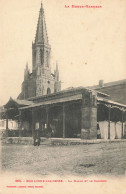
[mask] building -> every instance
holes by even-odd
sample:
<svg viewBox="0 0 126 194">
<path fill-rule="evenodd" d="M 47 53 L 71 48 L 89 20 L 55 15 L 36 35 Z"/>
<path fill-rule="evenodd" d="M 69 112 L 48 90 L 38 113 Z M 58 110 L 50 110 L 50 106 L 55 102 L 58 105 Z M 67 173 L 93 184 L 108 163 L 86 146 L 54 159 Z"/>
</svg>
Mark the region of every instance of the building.
<svg viewBox="0 0 126 194">
<path fill-rule="evenodd" d="M 67 89 L 59 92 L 45 95 L 31 98 L 27 100 L 15 100 L 11 98 L 5 106 L 6 109 L 7 121 L 8 122 L 9 115 L 14 118 L 18 118 L 19 127 L 18 130 L 18 135 L 24 137 L 30 136 L 34 136 L 35 128 L 39 126 L 41 133 L 41 137 L 47 136 L 50 132 L 50 127 L 53 133 L 49 137 L 62 138 L 72 138 L 93 139 L 97 139 L 97 122 L 99 123 L 102 135 L 102 138 L 107 139 L 124 138 L 126 133 L 125 123 L 126 119 L 126 105 L 110 100 L 110 96 L 101 92 L 82 87 L 75 88 Z M 8 123 L 6 130 L 8 135 Z"/>
<path fill-rule="evenodd" d="M 18 123 L 16 119 L 16 121 L 11 119 L 9 119 L 8 122 L 8 128 L 11 130 L 18 130 Z M 0 131 L 5 131 L 6 129 L 6 119 L 2 119 L 1 121 L 0 119 Z"/>
<path fill-rule="evenodd" d="M 18 120 L 19 125 L 18 130 L 18 135 L 24 137 L 29 136 L 33 136 L 37 125 L 41 132 L 41 137 L 47 136 L 47 133 L 50 137 L 65 138 L 74 138 L 93 139 L 97 139 L 97 127 L 99 122 L 102 138 L 109 139 L 120 138 L 124 138 L 126 134 L 125 122 L 126 120 L 126 101 L 125 97 L 126 93 L 126 81 L 115 82 L 107 84 L 103 84 L 103 81 L 100 81 L 98 86 L 93 86 L 85 88 L 83 87 L 71 88 L 61 91 L 61 84 L 59 77 L 58 65 L 56 65 L 56 69 L 53 75 L 51 72 L 50 56 L 51 48 L 48 39 L 45 20 L 44 14 L 44 10 L 41 3 L 35 40 L 32 46 L 32 72 L 30 74 L 27 63 L 24 75 L 24 81 L 22 84 L 22 91 L 16 100 L 11 98 L 4 107 L 6 108 L 6 134 L 8 134 L 8 121 L 9 117 L 14 120 Z"/>
<path fill-rule="evenodd" d="M 40 96 L 52 93 L 57 92 L 61 90 L 61 83 L 59 79 L 59 74 L 58 65 L 56 62 L 56 69 L 53 74 L 52 72 L 51 74 L 51 65 L 50 61 L 51 47 L 49 44 L 49 43 L 46 26 L 45 18 L 44 14 L 44 10 L 41 2 L 41 7 L 40 9 L 37 27 L 36 33 L 35 40 L 32 44 L 32 73 L 30 73 L 27 62 L 26 67 L 24 73 L 24 80 L 22 84 L 22 90 L 18 97 L 18 99 L 26 99 L 37 96 Z"/>
<path fill-rule="evenodd" d="M 124 104 L 126 104 L 126 79 L 122 80 L 112 82 L 104 83 L 104 81 L 102 80 L 99 81 L 99 85 L 90 86 L 89 88 L 98 91 L 105 93 L 109 95 L 111 99 L 117 102 Z"/>
</svg>

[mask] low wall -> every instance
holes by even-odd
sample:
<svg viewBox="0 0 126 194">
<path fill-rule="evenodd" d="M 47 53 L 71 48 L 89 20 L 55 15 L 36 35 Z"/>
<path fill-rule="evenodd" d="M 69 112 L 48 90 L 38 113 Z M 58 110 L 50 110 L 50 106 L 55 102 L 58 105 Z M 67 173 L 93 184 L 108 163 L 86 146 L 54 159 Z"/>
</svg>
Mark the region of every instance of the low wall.
<svg viewBox="0 0 126 194">
<path fill-rule="evenodd" d="M 106 140 L 102 139 L 90 140 L 86 140 L 74 138 L 47 138 L 49 139 L 45 138 L 41 138 L 41 140 L 40 144 L 43 145 L 75 145 L 92 144 L 105 143 L 122 142 L 126 142 L 126 139 L 122 139 Z M 33 138 L 31 137 L 7 137 L 9 138 L 2 139 L 2 143 L 10 144 L 14 144 L 29 145 L 33 145 Z"/>
<path fill-rule="evenodd" d="M 24 144 L 28 145 L 26 144 L 30 145 L 31 144 L 32 146 L 33 142 L 33 138 L 31 137 L 7 137 L 9 138 L 2 139 L 2 142 L 8 144 L 23 144 L 26 145 Z M 45 138 L 41 138 L 41 142 L 45 141 L 47 139 Z"/>
</svg>

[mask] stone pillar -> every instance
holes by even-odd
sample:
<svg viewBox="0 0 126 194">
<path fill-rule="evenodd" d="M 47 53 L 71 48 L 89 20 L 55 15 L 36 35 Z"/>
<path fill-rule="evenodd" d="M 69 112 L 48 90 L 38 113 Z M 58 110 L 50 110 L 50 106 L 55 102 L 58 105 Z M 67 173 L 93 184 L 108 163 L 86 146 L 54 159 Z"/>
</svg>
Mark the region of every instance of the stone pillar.
<svg viewBox="0 0 126 194">
<path fill-rule="evenodd" d="M 109 110 L 108 115 L 108 139 L 110 139 L 110 123 L 111 111 L 111 105 L 109 105 L 108 108 L 109 109 L 108 112 Z"/>
<path fill-rule="evenodd" d="M 65 105 L 63 103 L 63 138 L 67 137 L 66 136 L 66 132 L 65 129 L 66 131 L 65 126 Z"/>
<path fill-rule="evenodd" d="M 97 105 L 96 94 L 90 91 L 86 91 L 82 96 L 82 100 L 81 115 L 82 113 L 81 120 L 81 138 L 86 139 L 97 139 Z"/>
<path fill-rule="evenodd" d="M 6 137 L 8 137 L 8 108 L 6 111 Z"/>
</svg>

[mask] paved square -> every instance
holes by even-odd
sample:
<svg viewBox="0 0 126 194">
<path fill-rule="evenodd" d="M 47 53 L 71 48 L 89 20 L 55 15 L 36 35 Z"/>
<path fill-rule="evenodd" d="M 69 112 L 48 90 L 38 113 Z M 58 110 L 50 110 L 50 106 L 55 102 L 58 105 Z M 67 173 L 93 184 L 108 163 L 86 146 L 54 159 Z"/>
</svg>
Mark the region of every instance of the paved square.
<svg viewBox="0 0 126 194">
<path fill-rule="evenodd" d="M 2 172 L 8 172 L 6 171 L 21 173 L 31 173 L 35 175 L 48 176 L 52 175 L 65 176 L 69 175 L 74 176 L 84 176 L 97 174 L 100 175 L 114 175 L 116 176 L 125 175 L 126 167 L 126 142 L 116 143 L 103 143 L 97 144 L 81 145 L 61 146 L 57 146 L 41 145 L 38 147 L 30 145 L 5 144 L 2 145 Z"/>
</svg>

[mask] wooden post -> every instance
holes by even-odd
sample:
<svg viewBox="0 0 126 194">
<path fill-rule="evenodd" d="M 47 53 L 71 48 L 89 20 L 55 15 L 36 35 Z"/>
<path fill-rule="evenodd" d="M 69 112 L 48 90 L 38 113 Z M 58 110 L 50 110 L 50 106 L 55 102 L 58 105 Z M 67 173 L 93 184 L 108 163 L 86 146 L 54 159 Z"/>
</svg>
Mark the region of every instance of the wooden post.
<svg viewBox="0 0 126 194">
<path fill-rule="evenodd" d="M 19 137 L 21 137 L 21 133 L 22 125 L 22 121 L 21 110 L 19 110 Z"/>
<path fill-rule="evenodd" d="M 49 110 L 47 106 L 46 109 L 46 119 L 47 131 L 49 127 Z"/>
<path fill-rule="evenodd" d="M 123 119 L 124 121 L 123 116 L 124 110 L 122 108 L 122 125 L 121 136 L 121 140 L 123 137 Z"/>
<path fill-rule="evenodd" d="M 8 137 L 8 108 L 6 111 L 6 137 Z"/>
<path fill-rule="evenodd" d="M 67 137 L 66 136 L 65 121 L 65 105 L 63 103 L 63 138 Z"/>
<path fill-rule="evenodd" d="M 34 116 L 35 118 L 34 113 L 34 109 L 32 107 L 32 137 L 34 137 L 35 124 L 35 119 Z"/>
<path fill-rule="evenodd" d="M 123 138 L 126 139 L 126 108 L 124 111 L 123 118 L 124 123 L 125 121 L 124 129 Z"/>
<path fill-rule="evenodd" d="M 108 139 L 110 139 L 110 122 L 111 110 L 111 105 L 108 106 L 109 110 L 108 121 Z"/>
</svg>

